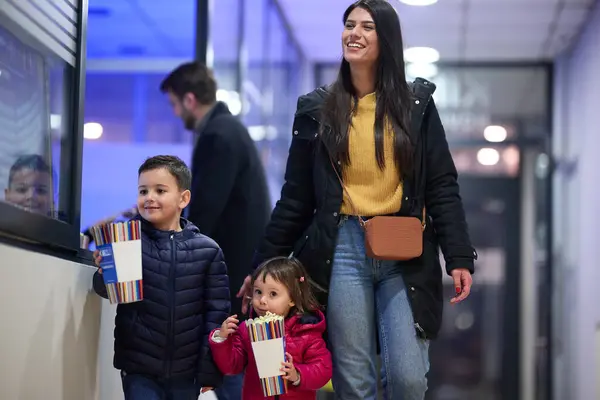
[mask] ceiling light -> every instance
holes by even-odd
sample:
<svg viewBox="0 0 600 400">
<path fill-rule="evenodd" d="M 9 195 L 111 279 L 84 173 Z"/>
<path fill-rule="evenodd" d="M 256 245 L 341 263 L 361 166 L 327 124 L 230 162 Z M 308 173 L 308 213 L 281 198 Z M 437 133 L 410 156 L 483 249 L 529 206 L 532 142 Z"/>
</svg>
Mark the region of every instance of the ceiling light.
<svg viewBox="0 0 600 400">
<path fill-rule="evenodd" d="M 229 110 L 232 114 L 238 116 L 241 112 L 243 107 L 239 93 L 235 91 L 230 91 L 222 89 L 218 89 L 216 93 L 216 97 L 217 101 L 221 101 L 227 104 Z"/>
<path fill-rule="evenodd" d="M 227 102 L 229 98 L 229 92 L 226 90 L 222 89 L 218 89 L 216 92 L 216 100 L 218 101 Z"/>
<path fill-rule="evenodd" d="M 502 159 L 504 163 L 512 167 L 518 167 L 520 159 L 520 153 L 517 147 L 515 146 L 510 146 L 505 149 L 502 153 Z"/>
<path fill-rule="evenodd" d="M 93 140 L 98 139 L 102 136 L 103 132 L 103 127 L 100 123 L 92 122 L 88 122 L 90 123 L 85 123 L 83 127 L 84 137 L 85 139 L 89 139 Z"/>
<path fill-rule="evenodd" d="M 507 131 L 504 127 L 497 125 L 489 125 L 484 130 L 484 138 L 489 142 L 496 142 L 494 143 L 503 142 L 507 137 Z"/>
<path fill-rule="evenodd" d="M 249 136 L 255 141 L 269 140 L 273 140 L 278 136 L 277 130 L 274 126 L 268 125 L 265 126 L 261 125 L 255 126 L 248 126 Z"/>
<path fill-rule="evenodd" d="M 412 47 L 405 50 L 404 53 L 405 62 L 412 63 L 434 63 L 438 61 L 440 57 L 439 53 L 436 49 L 429 47 Z"/>
<path fill-rule="evenodd" d="M 408 79 L 412 80 L 415 78 L 420 77 L 426 79 L 432 79 L 437 75 L 438 71 L 436 64 L 432 63 L 406 63 L 406 74 Z"/>
<path fill-rule="evenodd" d="M 400 0 L 400 2 L 408 5 L 417 6 L 428 6 L 437 3 L 438 0 Z"/>
<path fill-rule="evenodd" d="M 477 153 L 477 159 L 480 164 L 486 166 L 492 166 L 498 163 L 500 159 L 500 155 L 498 151 L 492 148 L 481 148 Z"/>
</svg>

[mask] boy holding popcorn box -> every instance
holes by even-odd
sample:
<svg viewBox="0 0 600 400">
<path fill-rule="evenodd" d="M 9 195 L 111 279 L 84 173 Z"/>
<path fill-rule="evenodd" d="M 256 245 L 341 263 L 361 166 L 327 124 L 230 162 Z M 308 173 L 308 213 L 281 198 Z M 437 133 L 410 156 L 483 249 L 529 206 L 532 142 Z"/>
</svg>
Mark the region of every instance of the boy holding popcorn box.
<svg viewBox="0 0 600 400">
<path fill-rule="evenodd" d="M 114 367 L 120 371 L 126 400 L 144 400 L 168 398 L 174 400 L 196 400 L 200 392 L 210 390 L 220 384 L 222 375 L 214 364 L 208 344 L 208 334 L 220 325 L 229 313 L 230 306 L 228 277 L 222 251 L 213 240 L 201 234 L 197 227 L 181 217 L 182 211 L 190 201 L 191 173 L 183 161 L 173 156 L 155 156 L 146 160 L 138 170 L 138 216 L 124 225 L 115 224 L 94 228 L 96 242 L 101 250 L 94 253 L 95 261 L 99 269 L 93 281 L 95 291 L 101 296 L 118 303 L 115 324 Z M 139 274 L 128 273 L 135 269 L 134 246 L 138 246 Z M 122 257 L 119 243 L 129 243 L 128 257 Z M 112 260 L 103 260 L 102 252 L 112 255 Z M 130 281 L 122 283 L 123 270 Z"/>
</svg>

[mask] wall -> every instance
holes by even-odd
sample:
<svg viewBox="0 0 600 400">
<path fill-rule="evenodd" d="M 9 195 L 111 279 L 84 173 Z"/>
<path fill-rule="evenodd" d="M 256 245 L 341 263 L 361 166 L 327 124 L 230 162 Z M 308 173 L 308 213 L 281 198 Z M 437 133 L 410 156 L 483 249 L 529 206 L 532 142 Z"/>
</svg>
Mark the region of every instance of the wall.
<svg viewBox="0 0 600 400">
<path fill-rule="evenodd" d="M 596 6 L 580 39 L 572 50 L 557 60 L 555 71 L 554 131 L 553 144 L 557 166 L 554 179 L 554 249 L 555 268 L 554 279 L 554 337 L 555 369 L 554 374 L 555 398 L 596 399 L 600 394 L 596 389 L 600 368 L 594 356 L 595 335 L 600 319 L 600 292 L 597 287 L 600 280 L 600 270 L 597 266 L 600 259 L 600 217 L 597 212 L 599 192 L 600 171 L 598 152 L 600 148 L 598 97 L 600 87 L 600 6 Z"/>
<path fill-rule="evenodd" d="M 2 305 L 0 309 L 0 318 L 3 322 L 0 349 L 3 367 L 0 376 L 0 398 L 30 400 L 38 399 L 91 400 L 98 398 L 98 378 L 103 367 L 98 366 L 99 351 L 100 313 L 101 305 L 100 298 L 90 291 L 94 268 L 5 245 L 0 243 L 0 256 L 3 268 L 3 277 L 0 281 L 0 291 L 2 295 Z"/>
</svg>

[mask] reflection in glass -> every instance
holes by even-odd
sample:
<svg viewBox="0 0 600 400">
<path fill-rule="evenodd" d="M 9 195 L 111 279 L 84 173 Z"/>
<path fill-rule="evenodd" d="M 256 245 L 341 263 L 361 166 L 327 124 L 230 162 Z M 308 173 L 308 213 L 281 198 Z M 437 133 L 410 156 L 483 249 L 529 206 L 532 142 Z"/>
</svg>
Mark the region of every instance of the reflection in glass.
<svg viewBox="0 0 600 400">
<path fill-rule="evenodd" d="M 3 200 L 17 207 L 33 212 L 56 218 L 65 215 L 64 210 L 68 205 L 58 203 L 58 193 L 60 173 L 56 175 L 54 171 L 59 172 L 62 131 L 68 125 L 61 121 L 66 108 L 64 99 L 67 95 L 63 83 L 68 64 L 56 56 L 50 56 L 51 52 L 19 28 L 10 29 L 0 25 L 0 190 L 4 195 Z"/>
<path fill-rule="evenodd" d="M 26 155 L 19 157 L 11 167 L 9 173 L 7 188 L 5 190 L 5 201 L 22 208 L 28 211 L 40 213 L 46 215 L 51 215 L 53 207 L 52 184 L 53 180 L 50 168 L 41 156 L 35 155 Z"/>
</svg>

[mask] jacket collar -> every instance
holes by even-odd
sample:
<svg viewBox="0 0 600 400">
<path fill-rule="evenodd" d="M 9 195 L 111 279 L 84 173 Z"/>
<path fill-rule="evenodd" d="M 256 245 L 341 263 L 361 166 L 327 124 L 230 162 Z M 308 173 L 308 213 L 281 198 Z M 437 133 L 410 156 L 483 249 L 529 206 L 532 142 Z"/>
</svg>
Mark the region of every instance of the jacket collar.
<svg viewBox="0 0 600 400">
<path fill-rule="evenodd" d="M 229 110 L 227 105 L 223 102 L 217 101 L 204 117 L 197 122 L 194 130 L 198 135 L 202 134 L 211 120 L 216 116 L 224 114 L 231 114 Z"/>
<path fill-rule="evenodd" d="M 143 232 L 151 238 L 155 240 L 165 239 L 169 239 L 172 234 L 176 238 L 188 238 L 192 237 L 196 234 L 199 233 L 199 229 L 193 224 L 185 218 L 180 218 L 181 231 L 165 231 L 157 229 L 149 222 L 139 215 L 138 215 L 132 219 L 141 221 L 141 228 Z"/>
<path fill-rule="evenodd" d="M 321 121 L 321 109 L 326 98 L 330 91 L 330 85 L 322 86 L 303 96 L 299 98 L 297 110 L 295 116 L 297 117 L 304 116 L 308 116 L 313 119 L 317 121 Z"/>
<path fill-rule="evenodd" d="M 321 121 L 321 109 L 326 98 L 331 91 L 332 85 L 324 85 L 299 98 L 297 110 L 295 116 L 307 116 L 319 122 Z M 419 103 L 416 104 L 422 104 L 422 113 L 423 113 L 432 95 L 436 88 L 436 85 L 422 78 L 416 78 L 414 82 L 408 82 L 410 88 L 418 99 L 423 100 Z"/>
<path fill-rule="evenodd" d="M 325 330 L 326 324 L 324 315 L 320 310 L 316 310 L 303 315 L 297 315 L 287 318 L 285 322 L 285 328 L 286 332 L 303 333 L 307 333 L 309 332 L 322 334 Z"/>
</svg>

